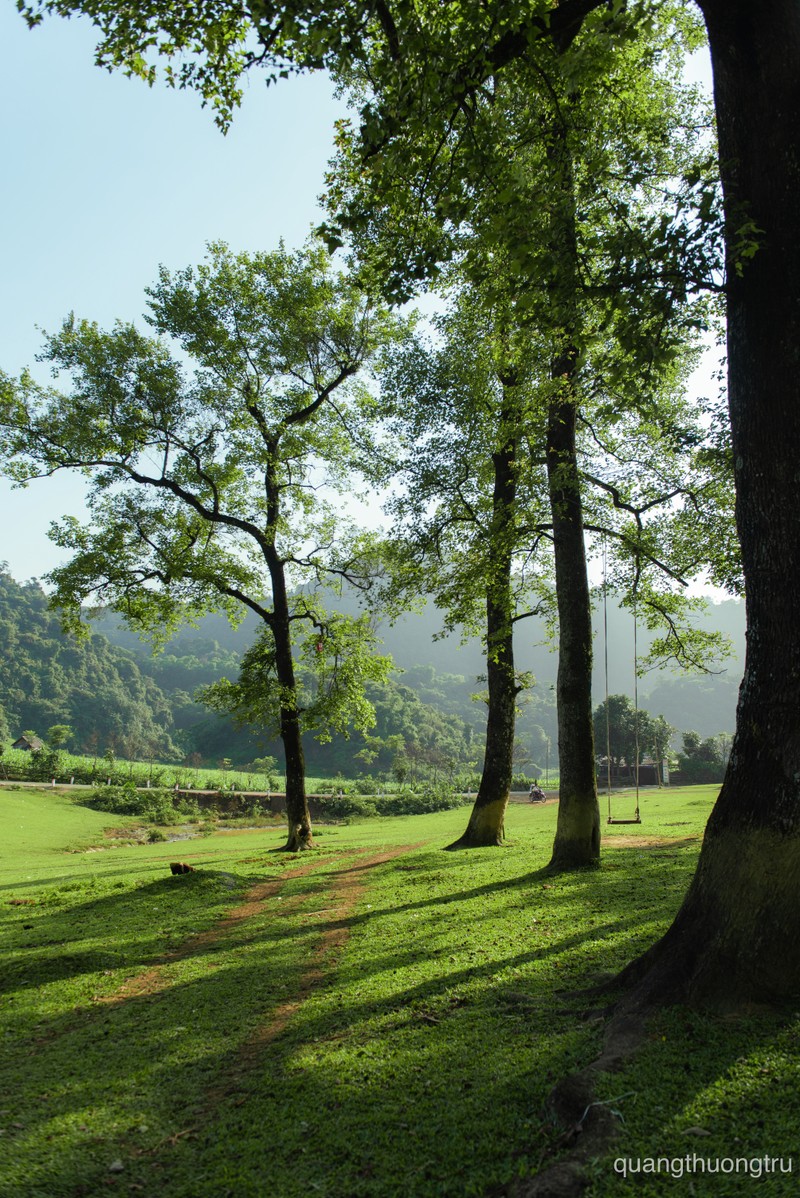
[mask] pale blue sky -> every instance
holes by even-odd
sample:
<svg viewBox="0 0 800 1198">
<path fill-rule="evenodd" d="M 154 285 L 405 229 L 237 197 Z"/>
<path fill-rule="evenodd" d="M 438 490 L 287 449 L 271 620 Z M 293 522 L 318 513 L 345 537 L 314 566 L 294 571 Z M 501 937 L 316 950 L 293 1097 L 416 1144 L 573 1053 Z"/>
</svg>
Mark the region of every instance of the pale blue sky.
<svg viewBox="0 0 800 1198">
<path fill-rule="evenodd" d="M 144 306 L 143 288 L 154 280 L 160 262 L 177 269 L 201 259 L 208 240 L 223 239 L 236 249 L 272 249 L 282 237 L 290 245 L 300 245 L 321 214 L 316 202 L 332 145 L 333 121 L 342 111 L 325 76 L 294 78 L 269 88 L 255 76 L 229 134 L 223 138 L 197 96 L 144 85 L 98 69 L 93 62 L 94 35 L 87 22 L 53 18 L 29 32 L 9 0 L 0 9 L 0 158 L 4 179 L 0 193 L 2 285 L 0 289 L 0 368 L 12 374 L 33 361 L 42 339 L 35 326 L 54 331 L 70 310 L 106 325 L 117 318 L 138 320 Z M 59 551 L 45 539 L 49 520 L 64 514 L 81 515 L 81 484 L 63 477 L 14 491 L 0 480 L 0 502 L 3 508 L 0 554 L 18 580 L 40 575 L 59 560 Z"/>
</svg>

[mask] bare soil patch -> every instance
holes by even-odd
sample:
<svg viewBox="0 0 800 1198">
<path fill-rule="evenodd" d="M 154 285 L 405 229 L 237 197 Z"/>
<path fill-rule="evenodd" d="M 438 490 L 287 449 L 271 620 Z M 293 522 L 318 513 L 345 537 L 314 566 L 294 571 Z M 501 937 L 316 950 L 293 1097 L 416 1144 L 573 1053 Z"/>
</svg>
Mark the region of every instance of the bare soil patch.
<svg viewBox="0 0 800 1198">
<path fill-rule="evenodd" d="M 324 983 L 335 961 L 335 956 L 345 943 L 350 933 L 350 920 L 365 888 L 366 879 L 370 870 L 407 852 L 418 845 L 410 845 L 370 854 L 368 849 L 355 850 L 353 856 L 363 856 L 365 860 L 336 872 L 327 893 L 319 898 L 324 906 L 306 914 L 308 919 L 319 919 L 323 924 L 317 945 L 299 981 L 296 994 L 276 1007 L 269 1018 L 242 1043 L 213 1086 L 208 1088 L 200 1106 L 193 1111 L 197 1125 L 185 1129 L 151 1149 L 152 1153 L 192 1136 L 213 1117 L 217 1106 L 226 1101 L 237 1101 L 243 1077 L 259 1065 L 266 1050 L 282 1033 L 292 1017 L 315 989 Z M 261 903 L 274 894 L 278 887 L 272 882 L 253 889 L 242 904 L 208 935 L 216 933 L 231 920 L 238 922 L 256 911 Z M 300 894 L 280 904 L 276 911 L 277 919 L 295 911 L 305 896 Z M 313 871 L 314 864 L 287 872 L 284 876 L 300 876 Z M 158 1168 L 159 1161 L 153 1158 L 152 1164 Z"/>
<path fill-rule="evenodd" d="M 218 1100 L 234 1087 L 237 1076 L 242 1070 L 252 1068 L 262 1050 L 282 1032 L 290 1018 L 315 988 L 322 984 L 333 956 L 346 943 L 350 930 L 349 921 L 365 887 L 366 875 L 373 868 L 408 852 L 412 846 L 404 846 L 368 856 L 363 862 L 336 872 L 331 889 L 324 901 L 325 907 L 307 914 L 307 918 L 318 918 L 327 924 L 322 930 L 315 950 L 300 980 L 297 995 L 278 1006 L 269 1021 L 261 1026 L 240 1048 L 236 1065 L 231 1070 L 227 1085 L 214 1094 Z"/>
<path fill-rule="evenodd" d="M 255 885 L 247 891 L 242 902 L 211 928 L 194 936 L 166 954 L 150 968 L 126 981 L 114 994 L 97 999 L 98 1004 L 117 1005 L 132 998 L 146 997 L 167 989 L 171 983 L 165 972 L 167 966 L 190 955 L 203 951 L 223 937 L 234 927 L 258 914 L 264 903 L 278 894 L 287 878 L 302 877 L 312 872 L 325 860 L 318 858 L 295 869 L 286 870 L 281 876 Z"/>
<path fill-rule="evenodd" d="M 657 849 L 682 847 L 697 843 L 701 839 L 700 834 L 680 837 L 661 837 L 621 834 L 605 836 L 603 843 L 607 848 L 642 848 Z"/>
</svg>

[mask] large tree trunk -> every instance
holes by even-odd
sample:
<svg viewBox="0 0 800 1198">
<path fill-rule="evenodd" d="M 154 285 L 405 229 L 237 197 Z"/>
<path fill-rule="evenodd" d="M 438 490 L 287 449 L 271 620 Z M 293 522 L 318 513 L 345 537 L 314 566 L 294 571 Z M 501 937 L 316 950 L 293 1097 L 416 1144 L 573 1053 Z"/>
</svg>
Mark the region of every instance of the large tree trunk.
<svg viewBox="0 0 800 1198">
<path fill-rule="evenodd" d="M 737 713 L 737 727 L 725 780 L 708 825 L 696 873 L 680 913 L 665 936 L 622 975 L 639 983 L 631 1002 L 684 1001 L 727 1008 L 745 1003 L 795 1001 L 800 994 L 800 953 L 796 931 L 800 899 L 800 455 L 800 241 L 798 225 L 800 186 L 800 5 L 794 0 L 697 0 L 706 18 L 711 47 L 725 205 L 728 260 L 728 337 L 729 395 L 737 495 L 737 515 L 747 595 L 747 654 Z M 754 256 L 740 253 L 754 235 L 759 247 Z"/>
<path fill-rule="evenodd" d="M 575 384 L 581 321 L 578 303 L 579 281 L 573 162 L 567 133 L 557 112 L 552 119 L 549 154 L 554 183 L 554 200 L 551 211 L 551 239 L 554 253 L 562 263 L 562 285 L 554 297 L 554 317 L 561 330 L 561 342 L 550 369 L 556 391 L 549 405 L 546 450 L 549 497 L 553 524 L 554 558 L 559 628 L 559 660 L 557 676 L 557 709 L 560 782 L 557 829 L 548 870 L 556 871 L 597 866 L 600 856 L 600 820 L 596 781 L 592 708 L 592 640 L 591 605 L 586 562 L 580 473 L 578 467 L 576 437 L 578 397 Z"/>
<path fill-rule="evenodd" d="M 297 691 L 291 642 L 291 625 L 283 564 L 274 549 L 270 549 L 267 558 L 273 593 L 273 611 L 271 627 L 275 648 L 276 674 L 284 697 L 280 705 L 280 734 L 284 750 L 286 773 L 286 806 L 288 825 L 288 835 L 284 850 L 294 852 L 314 847 L 305 787 L 305 762 L 297 699 Z"/>
<path fill-rule="evenodd" d="M 591 607 L 586 564 L 580 483 L 576 452 L 576 404 L 569 385 L 572 356 L 568 354 L 554 369 L 563 380 L 564 393 L 551 404 L 548 421 L 547 469 L 553 525 L 557 602 L 559 621 L 559 656 L 557 678 L 557 708 L 560 784 L 557 828 L 549 869 L 555 871 L 596 866 L 600 856 L 600 820 L 595 769 L 591 684 L 592 674 L 592 640 Z"/>
<path fill-rule="evenodd" d="M 516 504 L 517 438 L 512 400 L 501 414 L 500 428 L 507 433 L 500 448 L 492 456 L 494 475 L 492 522 L 489 540 L 490 565 L 487 572 L 486 625 L 486 647 L 488 702 L 485 751 L 482 775 L 476 799 L 465 833 L 448 848 L 455 849 L 499 845 L 503 843 L 505 814 L 508 802 L 512 775 L 517 693 L 513 646 L 512 555 L 515 540 Z M 505 388 L 506 399 L 513 389 Z"/>
</svg>

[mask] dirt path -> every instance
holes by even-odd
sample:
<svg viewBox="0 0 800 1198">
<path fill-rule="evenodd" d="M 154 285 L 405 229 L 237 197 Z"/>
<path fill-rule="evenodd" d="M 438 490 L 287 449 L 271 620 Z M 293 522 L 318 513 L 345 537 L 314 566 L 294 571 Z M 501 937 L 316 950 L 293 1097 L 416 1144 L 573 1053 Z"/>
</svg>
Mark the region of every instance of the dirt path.
<svg viewBox="0 0 800 1198">
<path fill-rule="evenodd" d="M 352 862 L 332 875 L 329 888 L 320 897 L 321 908 L 303 914 L 305 918 L 319 920 L 323 925 L 317 944 L 299 979 L 295 995 L 274 1008 L 269 1016 L 240 1046 L 192 1111 L 193 1125 L 179 1130 L 148 1150 L 140 1150 L 137 1155 L 148 1158 L 150 1168 L 163 1169 L 167 1164 L 164 1155 L 167 1150 L 194 1136 L 212 1120 L 221 1103 L 238 1101 L 243 1077 L 257 1067 L 271 1044 L 280 1036 L 293 1016 L 316 988 L 323 984 L 335 965 L 335 956 L 349 938 L 351 918 L 366 888 L 370 870 L 421 845 L 414 844 L 374 853 L 361 849 L 347 855 Z M 304 876 L 313 872 L 321 862 L 316 861 L 286 872 L 282 878 L 253 887 L 239 906 L 214 928 L 203 934 L 207 944 L 217 940 L 230 928 L 255 915 L 269 898 L 276 897 L 283 878 Z M 137 987 L 118 993 L 117 1002 L 141 994 L 153 993 L 161 981 L 153 970 L 133 980 Z M 276 919 L 295 912 L 307 895 L 299 894 L 276 905 Z M 200 937 L 195 937 L 185 949 L 186 953 L 193 951 Z"/>
<path fill-rule="evenodd" d="M 113 994 L 95 1000 L 98 1004 L 118 1005 L 132 998 L 144 997 L 166 990 L 172 984 L 166 972 L 168 966 L 195 953 L 203 951 L 221 939 L 231 930 L 260 912 L 265 902 L 278 895 L 287 879 L 306 876 L 330 861 L 330 858 L 318 858 L 294 869 L 288 869 L 278 877 L 256 884 L 245 893 L 243 901 L 211 928 L 192 937 L 167 953 L 150 968 L 130 978 Z"/>
<path fill-rule="evenodd" d="M 324 908 L 307 914 L 307 919 L 324 917 L 324 927 L 313 953 L 300 978 L 296 995 L 275 1008 L 270 1018 L 256 1030 L 240 1047 L 235 1060 L 206 1097 L 211 1108 L 236 1089 L 241 1075 L 255 1066 L 261 1054 L 282 1032 L 293 1015 L 312 992 L 324 982 L 326 975 L 335 962 L 333 958 L 344 945 L 350 934 L 349 922 L 366 886 L 369 870 L 404 854 L 416 846 L 404 846 L 367 856 L 357 864 L 337 872 L 324 899 Z M 281 913 L 286 914 L 287 903 Z"/>
<path fill-rule="evenodd" d="M 349 933 L 347 923 L 365 886 L 366 874 L 373 868 L 406 853 L 419 845 L 410 845 L 371 854 L 369 849 L 356 849 L 346 855 L 348 859 L 362 859 L 334 873 L 322 910 L 306 913 L 306 918 L 327 917 L 325 926 L 308 966 L 301 977 L 297 996 L 279 1006 L 268 1023 L 257 1032 L 253 1043 L 267 1043 L 277 1035 L 311 989 L 322 981 L 325 964 L 333 951 L 343 945 Z M 128 979 L 114 993 L 92 1000 L 99 1006 L 117 1006 L 131 999 L 151 996 L 169 989 L 173 983 L 167 971 L 174 963 L 208 949 L 244 922 L 257 916 L 269 900 L 277 898 L 287 880 L 304 877 L 331 863 L 332 857 L 315 857 L 300 866 L 286 870 L 278 877 L 254 885 L 245 894 L 242 901 L 213 926 L 166 953 L 150 967 Z M 301 892 L 276 906 L 275 915 L 280 919 L 294 913 L 307 897 Z"/>
<path fill-rule="evenodd" d="M 616 834 L 604 836 L 602 844 L 604 848 L 638 848 L 657 849 L 683 847 L 698 843 L 701 839 L 701 834 L 678 837 L 641 836 L 624 834 Z"/>
</svg>

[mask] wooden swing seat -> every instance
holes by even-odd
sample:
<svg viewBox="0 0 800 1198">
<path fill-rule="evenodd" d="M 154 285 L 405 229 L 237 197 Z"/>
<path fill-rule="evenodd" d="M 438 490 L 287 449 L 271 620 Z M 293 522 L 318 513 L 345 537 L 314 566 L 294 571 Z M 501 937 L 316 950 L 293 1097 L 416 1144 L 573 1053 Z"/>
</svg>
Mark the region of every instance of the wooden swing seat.
<svg viewBox="0 0 800 1198">
<path fill-rule="evenodd" d="M 641 819 L 638 815 L 636 818 L 628 819 L 621 819 L 609 818 L 607 820 L 607 824 L 620 825 L 637 824 L 641 824 Z"/>
</svg>

